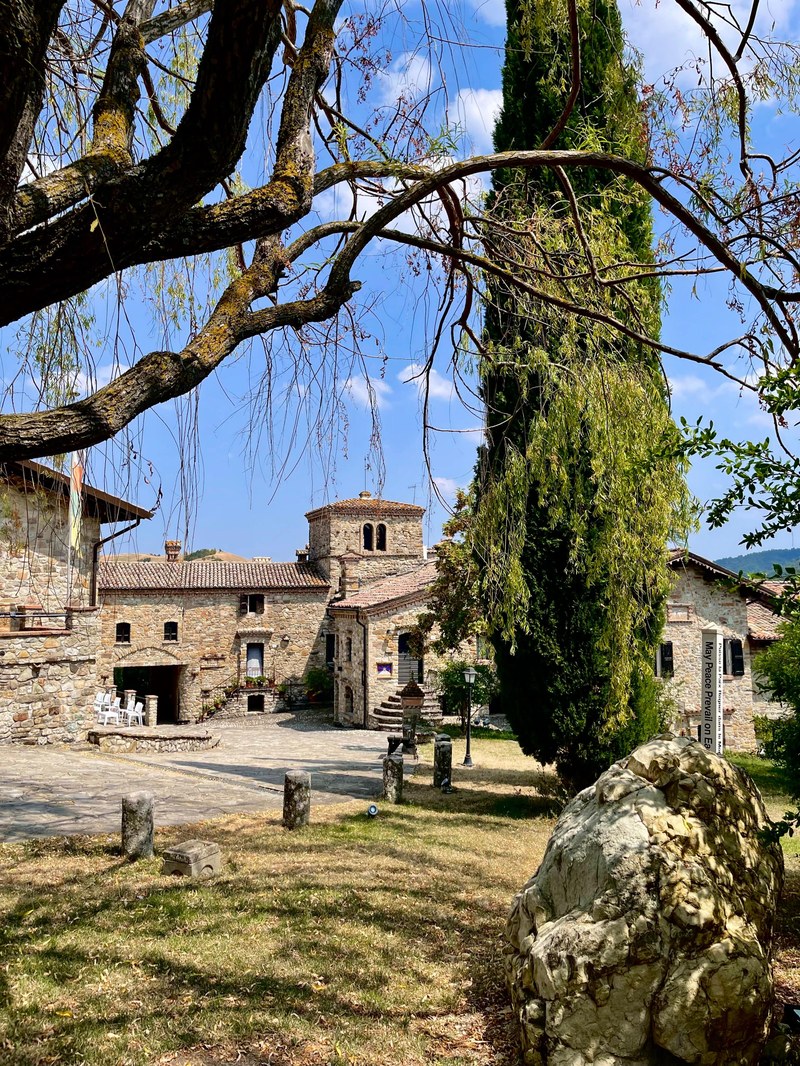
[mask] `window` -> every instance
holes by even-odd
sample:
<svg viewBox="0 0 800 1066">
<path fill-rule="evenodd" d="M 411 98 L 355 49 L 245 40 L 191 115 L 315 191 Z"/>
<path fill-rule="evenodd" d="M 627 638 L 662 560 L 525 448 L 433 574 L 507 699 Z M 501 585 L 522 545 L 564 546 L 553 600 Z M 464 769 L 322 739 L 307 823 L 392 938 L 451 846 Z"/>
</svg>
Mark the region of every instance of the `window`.
<svg viewBox="0 0 800 1066">
<path fill-rule="evenodd" d="M 164 623 L 164 635 L 163 637 L 164 641 L 172 641 L 177 642 L 178 638 L 178 623 L 174 621 L 169 621 Z"/>
<path fill-rule="evenodd" d="M 664 642 L 657 648 L 655 671 L 656 676 L 666 679 L 673 677 L 674 673 L 673 646 L 672 642 Z"/>
<path fill-rule="evenodd" d="M 124 622 L 119 622 L 116 626 L 116 643 L 130 643 L 131 635 L 131 628 L 130 623 Z"/>
<path fill-rule="evenodd" d="M 374 543 L 374 531 L 371 523 L 366 523 L 363 527 L 363 549 L 367 551 L 372 551 Z"/>
<path fill-rule="evenodd" d="M 744 666 L 743 645 L 741 640 L 730 638 L 726 638 L 723 645 L 724 655 L 724 674 L 731 676 L 743 676 L 745 671 Z"/>
<path fill-rule="evenodd" d="M 264 647 L 263 643 L 248 643 L 246 646 L 246 678 L 259 678 L 264 676 Z"/>
<path fill-rule="evenodd" d="M 325 656 L 326 666 L 333 666 L 335 660 L 336 644 L 336 639 L 334 634 L 327 634 L 325 638 L 326 651 Z"/>
<path fill-rule="evenodd" d="M 480 660 L 492 659 L 492 646 L 486 637 L 482 634 L 476 634 L 476 658 Z"/>
<path fill-rule="evenodd" d="M 242 594 L 240 598 L 240 615 L 255 614 L 264 614 L 264 594 Z"/>
<path fill-rule="evenodd" d="M 381 523 L 377 525 L 376 536 L 376 550 L 381 551 L 386 551 L 387 545 L 387 532 L 385 524 Z"/>
<path fill-rule="evenodd" d="M 348 636 L 345 642 L 345 658 L 347 662 L 352 662 L 352 638 Z"/>
</svg>

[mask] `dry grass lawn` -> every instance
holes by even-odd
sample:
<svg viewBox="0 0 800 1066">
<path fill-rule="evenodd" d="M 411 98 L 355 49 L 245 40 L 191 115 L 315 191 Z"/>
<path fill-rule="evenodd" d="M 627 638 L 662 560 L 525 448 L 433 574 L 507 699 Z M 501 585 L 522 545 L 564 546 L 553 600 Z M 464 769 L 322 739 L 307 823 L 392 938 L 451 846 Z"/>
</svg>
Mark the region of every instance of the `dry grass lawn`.
<svg viewBox="0 0 800 1066">
<path fill-rule="evenodd" d="M 446 797 L 429 787 L 431 748 L 424 749 L 416 779 L 406 783 L 407 803 L 368 818 L 360 801 L 314 810 L 312 827 L 289 834 L 274 814 L 240 816 L 158 832 L 158 849 L 196 835 L 220 842 L 226 861 L 222 875 L 201 884 L 160 876 L 160 860 L 131 865 L 118 858 L 116 837 L 87 837 L 0 846 L 0 1063 L 16 1066 L 137 1064 L 183 1066 L 239 1063 L 246 1066 L 511 1066 L 517 1062 L 516 1035 L 502 983 L 502 931 L 511 898 L 538 866 L 553 823 L 556 781 L 521 755 L 515 741 L 477 740 L 472 772 L 462 770 L 463 742 L 454 743 L 457 791 Z M 779 926 L 778 986 L 781 999 L 800 999 L 800 860 L 793 856 Z M 767 802 L 780 815 L 785 797 L 775 783 Z"/>
<path fill-rule="evenodd" d="M 553 778 L 541 772 L 509 741 L 477 741 L 473 746 L 475 769 L 454 774 L 457 791 L 446 797 L 430 788 L 430 748 L 424 749 L 417 777 L 406 785 L 407 803 L 368 819 L 363 802 L 315 809 L 311 828 L 293 833 L 283 831 L 275 814 L 244 815 L 158 832 L 157 849 L 196 835 L 220 842 L 226 861 L 222 875 L 200 883 L 160 876 L 160 860 L 129 865 L 118 857 L 116 837 L 86 837 L 0 846 L 0 903 L 3 927 L 0 954 L 0 1062 L 16 1066 L 137 1064 L 272 1063 L 276 1066 L 460 1064 L 510 1064 L 516 1061 L 515 1035 L 502 986 L 502 930 L 512 895 L 536 869 L 553 823 Z M 454 742 L 454 763 L 463 757 L 463 743 Z"/>
</svg>

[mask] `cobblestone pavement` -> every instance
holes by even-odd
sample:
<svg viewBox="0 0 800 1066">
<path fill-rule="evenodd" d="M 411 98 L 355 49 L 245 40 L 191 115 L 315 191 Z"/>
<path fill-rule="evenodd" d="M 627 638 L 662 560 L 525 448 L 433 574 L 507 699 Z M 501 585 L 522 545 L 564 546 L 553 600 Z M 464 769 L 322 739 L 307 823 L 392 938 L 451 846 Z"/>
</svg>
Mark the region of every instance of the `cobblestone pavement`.
<svg viewBox="0 0 800 1066">
<path fill-rule="evenodd" d="M 382 758 L 386 751 L 386 735 L 377 732 L 336 728 L 322 720 L 318 712 L 269 714 L 256 720 L 211 724 L 210 729 L 221 736 L 220 746 L 209 751 L 127 755 L 101 754 L 95 749 L 48 746 L 10 746 L 3 748 L 3 770 L 0 782 L 0 841 L 15 841 L 29 838 L 119 831 L 121 795 L 142 788 L 153 792 L 156 798 L 155 819 L 157 825 L 190 823 L 230 813 L 281 808 L 284 774 L 291 768 L 311 771 L 313 803 L 331 803 L 347 798 L 373 798 L 382 788 Z"/>
</svg>

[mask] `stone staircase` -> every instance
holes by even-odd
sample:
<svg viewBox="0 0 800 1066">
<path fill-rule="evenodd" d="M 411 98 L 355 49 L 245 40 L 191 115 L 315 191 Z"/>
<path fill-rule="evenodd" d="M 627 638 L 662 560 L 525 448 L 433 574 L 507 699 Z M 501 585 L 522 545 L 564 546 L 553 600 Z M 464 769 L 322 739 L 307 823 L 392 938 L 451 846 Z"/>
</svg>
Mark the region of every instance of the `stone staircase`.
<svg viewBox="0 0 800 1066">
<path fill-rule="evenodd" d="M 402 690 L 402 685 L 396 692 L 389 696 L 377 707 L 372 709 L 369 716 L 369 728 L 401 734 L 403 726 L 403 718 L 402 705 L 400 694 Z M 419 714 L 420 718 L 432 723 L 440 723 L 442 719 L 442 710 L 434 690 L 424 684 L 420 686 L 425 694 L 425 698 Z"/>
</svg>

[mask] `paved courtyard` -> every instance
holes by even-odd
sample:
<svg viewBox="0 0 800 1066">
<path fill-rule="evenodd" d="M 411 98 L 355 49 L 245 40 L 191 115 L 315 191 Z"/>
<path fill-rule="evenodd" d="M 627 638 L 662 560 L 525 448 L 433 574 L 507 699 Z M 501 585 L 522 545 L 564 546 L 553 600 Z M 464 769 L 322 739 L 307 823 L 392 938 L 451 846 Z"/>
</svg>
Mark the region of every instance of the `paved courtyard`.
<svg viewBox="0 0 800 1066">
<path fill-rule="evenodd" d="M 347 798 L 374 798 L 382 788 L 382 758 L 386 751 L 386 734 L 333 727 L 314 712 L 271 714 L 255 720 L 210 724 L 211 731 L 222 738 L 218 747 L 209 751 L 129 755 L 113 755 L 67 747 L 11 746 L 3 748 L 3 772 L 0 784 L 0 841 L 16 841 L 29 838 L 119 831 L 121 795 L 141 788 L 154 792 L 156 825 L 190 823 L 230 813 L 281 808 L 284 774 L 292 768 L 311 771 L 312 804 L 337 802 Z"/>
</svg>

